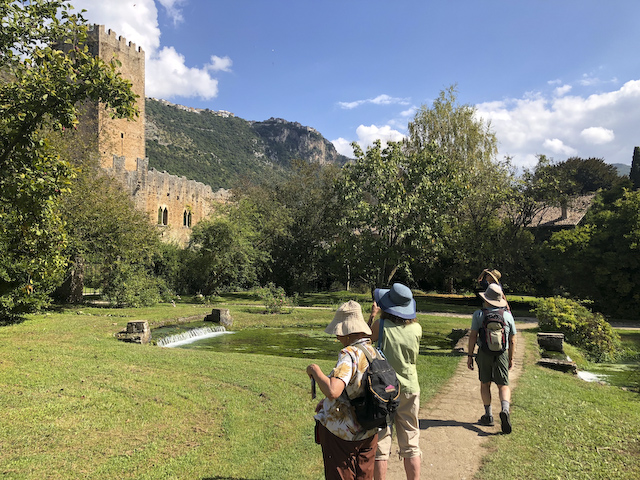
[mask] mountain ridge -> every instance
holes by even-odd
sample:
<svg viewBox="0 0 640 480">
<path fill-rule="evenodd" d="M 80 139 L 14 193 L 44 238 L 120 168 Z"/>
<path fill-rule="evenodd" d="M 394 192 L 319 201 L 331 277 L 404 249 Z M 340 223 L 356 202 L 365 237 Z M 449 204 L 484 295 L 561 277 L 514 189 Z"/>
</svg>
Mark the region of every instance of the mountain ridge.
<svg viewBox="0 0 640 480">
<path fill-rule="evenodd" d="M 149 167 L 198 181 L 211 186 L 214 190 L 221 188 L 229 189 L 246 179 L 255 182 L 287 175 L 296 160 L 311 163 L 344 165 L 349 159 L 336 151 L 335 146 L 313 128 L 279 118 L 273 118 L 263 121 L 249 121 L 235 116 L 232 112 L 187 107 L 162 100 L 147 98 L 145 103 L 146 117 L 145 129 L 146 137 L 146 154 L 149 159 Z"/>
</svg>

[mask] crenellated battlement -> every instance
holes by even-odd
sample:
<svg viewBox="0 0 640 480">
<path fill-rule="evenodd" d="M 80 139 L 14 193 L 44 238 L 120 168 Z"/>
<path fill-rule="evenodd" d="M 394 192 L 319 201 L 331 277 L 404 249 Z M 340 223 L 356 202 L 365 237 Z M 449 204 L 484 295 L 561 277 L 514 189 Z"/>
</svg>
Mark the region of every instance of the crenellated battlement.
<svg viewBox="0 0 640 480">
<path fill-rule="evenodd" d="M 132 42 L 127 42 L 126 38 L 117 34 L 114 30 L 108 29 L 103 25 L 94 24 L 89 26 L 88 30 L 89 36 L 96 36 L 103 39 L 103 41 L 108 42 L 112 47 L 122 51 L 127 50 L 131 50 L 131 53 L 144 54 L 144 50 Z"/>
<path fill-rule="evenodd" d="M 88 105 L 92 111 L 85 117 L 90 121 L 85 127 L 96 135 L 103 168 L 112 176 L 120 181 L 133 200 L 136 208 L 147 213 L 151 222 L 157 225 L 166 240 L 187 243 L 192 226 L 209 216 L 216 203 L 226 202 L 229 194 L 224 189 L 214 193 L 209 185 L 149 168 L 145 150 L 145 55 L 143 49 L 102 25 L 89 26 L 87 45 L 91 54 L 107 62 L 115 58 L 121 62 L 119 73 L 132 83 L 132 90 L 138 96 L 137 103 L 139 118 L 133 121 L 112 118 L 100 104 Z"/>
</svg>

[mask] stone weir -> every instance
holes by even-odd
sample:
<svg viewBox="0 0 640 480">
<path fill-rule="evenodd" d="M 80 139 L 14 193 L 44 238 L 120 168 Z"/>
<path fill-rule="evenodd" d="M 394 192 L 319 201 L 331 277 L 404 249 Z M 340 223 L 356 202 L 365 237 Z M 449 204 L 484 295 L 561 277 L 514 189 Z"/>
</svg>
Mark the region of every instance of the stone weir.
<svg viewBox="0 0 640 480">
<path fill-rule="evenodd" d="M 227 333 L 234 333 L 232 332 L 227 332 L 224 326 L 217 326 L 215 327 L 204 327 L 192 329 L 182 333 L 162 338 L 157 341 L 157 345 L 161 347 L 174 347 L 190 343 L 207 338 L 218 336 Z"/>
</svg>

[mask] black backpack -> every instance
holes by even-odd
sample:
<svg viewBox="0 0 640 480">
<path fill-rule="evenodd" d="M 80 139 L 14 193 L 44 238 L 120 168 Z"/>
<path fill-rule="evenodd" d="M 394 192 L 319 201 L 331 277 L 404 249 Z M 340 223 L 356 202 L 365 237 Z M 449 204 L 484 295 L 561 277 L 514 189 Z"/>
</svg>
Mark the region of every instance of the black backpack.
<svg viewBox="0 0 640 480">
<path fill-rule="evenodd" d="M 506 322 L 504 319 L 504 308 L 490 311 L 483 307 L 482 312 L 483 318 L 482 325 L 479 331 L 480 344 L 480 348 L 486 353 L 493 356 L 498 356 L 507 350 L 508 344 L 506 329 Z"/>
<path fill-rule="evenodd" d="M 354 345 L 363 352 L 369 362 L 369 366 L 363 377 L 363 381 L 365 389 L 364 395 L 349 400 L 355 411 L 357 422 L 366 430 L 385 427 L 391 423 L 391 417 L 398 407 L 400 391 L 400 385 L 395 372 L 380 350 L 376 350 L 376 357 L 373 358 L 368 349 L 362 344 Z"/>
</svg>

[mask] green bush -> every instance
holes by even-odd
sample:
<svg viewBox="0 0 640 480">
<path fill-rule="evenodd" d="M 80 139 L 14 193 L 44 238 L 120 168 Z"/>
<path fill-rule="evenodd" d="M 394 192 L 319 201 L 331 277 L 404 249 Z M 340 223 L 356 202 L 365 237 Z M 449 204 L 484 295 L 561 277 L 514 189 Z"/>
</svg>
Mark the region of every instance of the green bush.
<svg viewBox="0 0 640 480">
<path fill-rule="evenodd" d="M 285 290 L 281 287 L 276 287 L 271 281 L 267 286 L 259 288 L 256 291 L 257 295 L 265 305 L 266 313 L 282 313 L 286 309 L 290 309 L 289 313 L 293 310 L 293 306 L 296 302 L 297 294 L 292 298 L 286 296 Z"/>
<path fill-rule="evenodd" d="M 590 358 L 597 362 L 614 361 L 621 351 L 621 344 L 619 336 L 614 332 L 610 325 L 600 313 L 593 313 L 578 302 L 560 297 L 540 299 L 536 304 L 535 313 L 539 322 L 539 326 L 542 331 L 557 332 L 563 333 L 567 342 L 584 350 Z"/>
</svg>

